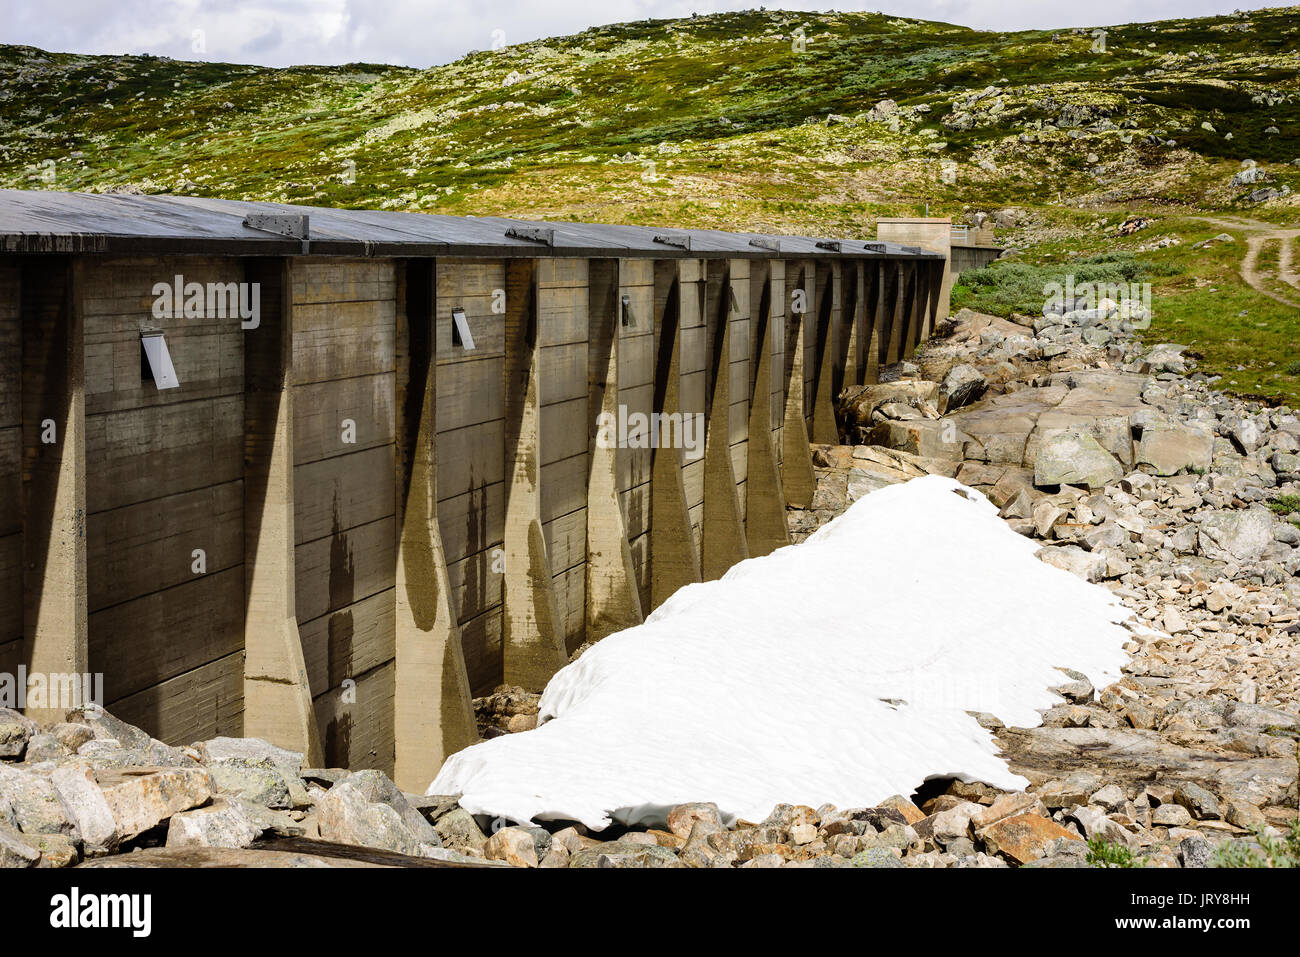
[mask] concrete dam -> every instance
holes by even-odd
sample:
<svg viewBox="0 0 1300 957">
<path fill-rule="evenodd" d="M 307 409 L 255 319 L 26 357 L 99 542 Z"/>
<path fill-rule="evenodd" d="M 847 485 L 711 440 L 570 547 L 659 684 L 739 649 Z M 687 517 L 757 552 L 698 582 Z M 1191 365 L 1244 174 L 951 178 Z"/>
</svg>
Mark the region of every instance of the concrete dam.
<svg viewBox="0 0 1300 957">
<path fill-rule="evenodd" d="M 423 790 L 447 756 L 477 739 L 471 699 L 505 681 L 538 692 L 578 646 L 637 623 L 679 588 L 788 543 L 786 505 L 807 506 L 814 487 L 809 442 L 838 442 L 833 401 L 843 387 L 876 381 L 881 367 L 907 357 L 947 313 L 949 220 L 881 220 L 875 241 L 315 208 L 194 198 L 0 191 L 0 673 L 46 684 L 25 706 L 45 720 L 85 697 L 170 744 L 250 734 L 305 753 L 308 765 L 382 768 L 407 790 Z"/>
</svg>

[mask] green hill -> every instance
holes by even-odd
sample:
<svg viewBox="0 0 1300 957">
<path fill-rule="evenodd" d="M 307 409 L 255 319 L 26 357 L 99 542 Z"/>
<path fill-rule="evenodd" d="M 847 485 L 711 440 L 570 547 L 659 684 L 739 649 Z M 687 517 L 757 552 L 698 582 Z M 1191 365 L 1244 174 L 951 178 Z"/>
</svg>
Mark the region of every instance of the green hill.
<svg viewBox="0 0 1300 957">
<path fill-rule="evenodd" d="M 1296 291 L 1281 250 L 1294 238 L 1273 239 L 1265 228 L 1294 221 L 1300 174 L 1300 7 L 1229 16 L 1079 30 L 998 33 L 870 14 L 759 11 L 617 25 L 482 53 L 427 70 L 365 64 L 280 69 L 139 57 L 70 55 L 0 46 L 0 187 L 163 192 L 326 205 L 869 236 L 878 215 L 997 213 L 1000 239 L 1029 262 L 1061 269 L 1078 256 L 1126 251 L 1151 261 L 1158 333 L 1196 347 L 1242 391 L 1300 395 L 1300 379 L 1284 370 L 1295 358 Z M 1191 244 L 1225 231 L 1224 217 L 1248 218 L 1260 242 L 1259 263 L 1275 297 L 1244 283 L 1237 272 L 1247 239 L 1194 252 Z M 1133 215 L 1152 220 L 1146 228 L 1122 237 L 1116 227 Z M 1242 183 L 1243 162 L 1257 163 Z"/>
</svg>

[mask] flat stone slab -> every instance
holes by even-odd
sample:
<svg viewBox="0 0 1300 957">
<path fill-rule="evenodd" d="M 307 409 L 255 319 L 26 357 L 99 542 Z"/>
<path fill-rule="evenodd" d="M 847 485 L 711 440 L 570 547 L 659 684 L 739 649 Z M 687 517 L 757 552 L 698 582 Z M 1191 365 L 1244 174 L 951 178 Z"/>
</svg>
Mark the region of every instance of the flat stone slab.
<svg viewBox="0 0 1300 957">
<path fill-rule="evenodd" d="M 1295 759 L 1252 757 L 1178 746 L 1155 732 L 1134 729 L 1060 728 L 998 730 L 995 735 L 1012 770 L 1036 785 L 1067 777 L 1072 770 L 1096 771 L 1109 782 L 1143 786 L 1153 779 L 1201 783 L 1219 794 L 1240 796 L 1256 806 L 1281 804 L 1293 798 L 1296 775 Z"/>
<path fill-rule="evenodd" d="M 410 868 L 487 867 L 509 866 L 495 862 L 472 862 L 415 857 L 381 850 L 306 839 L 292 838 L 260 843 L 249 848 L 185 847 L 164 847 L 144 849 L 133 853 L 96 859 L 83 863 L 79 867 L 108 868 L 235 868 L 406 867 Z"/>
</svg>

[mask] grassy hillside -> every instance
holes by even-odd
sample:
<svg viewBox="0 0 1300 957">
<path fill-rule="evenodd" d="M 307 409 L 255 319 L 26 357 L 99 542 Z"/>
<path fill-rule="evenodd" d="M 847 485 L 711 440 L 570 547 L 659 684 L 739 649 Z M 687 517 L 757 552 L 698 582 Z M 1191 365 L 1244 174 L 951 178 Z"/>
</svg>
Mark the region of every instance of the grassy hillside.
<svg viewBox="0 0 1300 957">
<path fill-rule="evenodd" d="M 1300 395 L 1300 379 L 1283 371 L 1295 359 L 1296 308 L 1281 256 L 1266 240 L 1258 260 L 1278 299 L 1249 287 L 1236 274 L 1246 241 L 1194 251 L 1190 245 L 1226 230 L 1195 216 L 1238 217 L 1278 227 L 1294 221 L 1300 175 L 1300 7 L 1233 16 L 1110 27 L 1101 41 L 1090 31 L 996 33 L 876 15 L 760 11 L 618 25 L 468 56 L 450 65 L 421 70 L 374 65 L 277 69 L 138 57 L 87 57 L 0 46 L 0 186 L 163 192 L 331 205 L 870 236 L 875 216 L 929 212 L 961 219 L 976 211 L 1000 212 L 999 241 L 1017 247 L 1023 260 L 1066 268 L 1075 257 L 1126 250 L 1153 262 L 1157 334 L 1189 342 L 1245 391 Z M 1245 160 L 1257 163 L 1258 182 L 1231 184 Z M 1116 227 L 1135 214 L 1153 223 L 1123 238 Z M 1261 203 L 1247 196 L 1263 187 L 1293 193 Z M 1181 243 L 1152 250 L 1162 236 Z"/>
</svg>

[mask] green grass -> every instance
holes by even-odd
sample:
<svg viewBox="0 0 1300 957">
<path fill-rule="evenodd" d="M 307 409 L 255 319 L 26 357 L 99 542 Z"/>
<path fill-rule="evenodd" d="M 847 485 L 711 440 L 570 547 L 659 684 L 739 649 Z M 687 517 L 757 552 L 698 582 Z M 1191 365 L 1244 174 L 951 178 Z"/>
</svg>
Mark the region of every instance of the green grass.
<svg viewBox="0 0 1300 957">
<path fill-rule="evenodd" d="M 1021 261 L 999 261 L 985 268 L 962 273 L 960 285 L 953 287 L 953 308 L 968 307 L 979 311 L 1008 316 L 1013 312 L 1037 316 L 1042 314 L 1049 284 L 1055 283 L 1064 287 L 1068 276 L 1072 276 L 1074 288 L 1078 289 L 1085 284 L 1129 287 L 1133 284 L 1153 283 L 1158 277 L 1179 271 L 1180 267 L 1155 264 L 1124 251 L 1083 257 L 1061 265 L 1036 265 Z"/>
<path fill-rule="evenodd" d="M 1137 856 L 1131 849 L 1120 844 L 1107 842 L 1096 837 L 1088 840 L 1088 852 L 1086 858 L 1086 862 L 1089 866 L 1103 868 L 1139 868 L 1145 866 L 1146 858 Z"/>
<path fill-rule="evenodd" d="M 1076 281 L 1150 282 L 1152 295 L 1152 324 L 1142 335 L 1147 342 L 1176 341 L 1200 355 L 1199 370 L 1222 377 L 1215 386 L 1235 394 L 1262 396 L 1300 406 L 1300 315 L 1244 283 L 1238 271 L 1245 244 L 1238 229 L 1237 241 L 1195 249 L 1194 245 L 1225 230 L 1186 215 L 1162 217 L 1157 224 L 1135 234 L 1145 244 L 1165 235 L 1179 237 L 1180 245 L 1139 253 L 1092 253 L 1106 238 L 1084 232 L 1065 243 L 1045 244 L 1016 261 L 1000 261 L 985 269 L 963 273 L 953 292 L 953 309 L 964 306 L 1002 316 L 1017 312 L 1039 315 L 1044 301 L 1043 284 L 1073 274 Z"/>
<path fill-rule="evenodd" d="M 1285 515 L 1300 511 L 1300 496 L 1287 494 L 1278 496 L 1270 500 L 1267 504 L 1269 509 L 1278 515 Z"/>
</svg>

